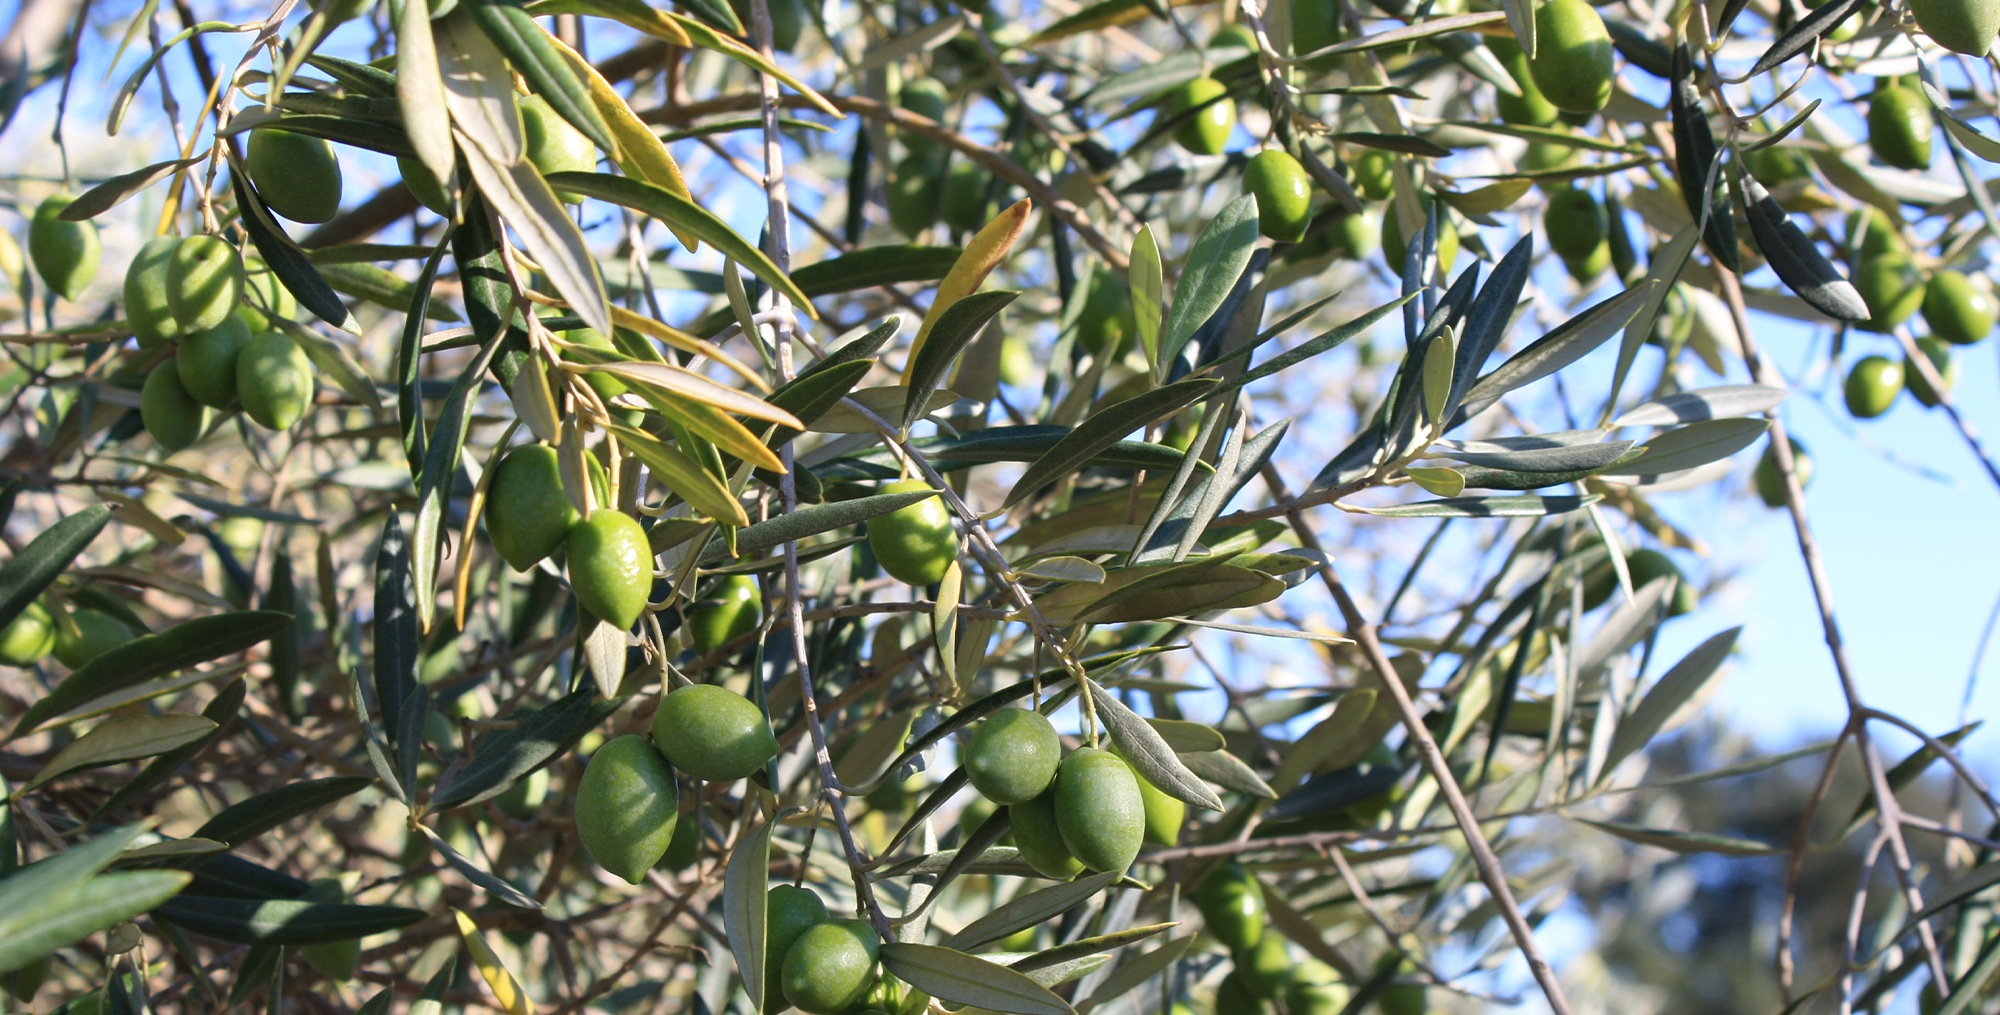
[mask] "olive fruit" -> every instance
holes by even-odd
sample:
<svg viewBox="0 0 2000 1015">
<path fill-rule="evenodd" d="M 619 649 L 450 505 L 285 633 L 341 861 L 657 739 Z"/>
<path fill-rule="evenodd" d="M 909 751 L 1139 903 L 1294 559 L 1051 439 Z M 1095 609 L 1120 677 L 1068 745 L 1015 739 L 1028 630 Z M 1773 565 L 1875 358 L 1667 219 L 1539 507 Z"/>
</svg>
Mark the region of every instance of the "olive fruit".
<svg viewBox="0 0 2000 1015">
<path fill-rule="evenodd" d="M 536 815 L 547 799 L 550 786 L 550 776 L 547 768 L 537 768 L 519 779 L 494 798 L 494 803 L 504 814 L 517 820 L 526 820 Z M 526 718 L 518 710 L 515 717 Z"/>
<path fill-rule="evenodd" d="M 31 961 L 0 977 L 0 982 L 13 997 L 23 1005 L 32 1006 L 33 999 L 47 979 L 52 967 L 53 955 L 45 955 Z M 71 1005 L 69 1010 L 74 1011 L 81 1005 Z"/>
<path fill-rule="evenodd" d="M 1144 841 L 1163 846 L 1176 846 L 1185 820 L 1186 804 L 1153 784 L 1140 774 L 1137 783 L 1142 799 L 1144 818 Z"/>
<path fill-rule="evenodd" d="M 1316 981 L 1295 978 L 1283 991 L 1286 1012 L 1290 1015 L 1337 1015 L 1344 1010 L 1350 998 L 1350 992 L 1346 985 L 1334 980 Z"/>
<path fill-rule="evenodd" d="M 1614 47 L 1602 18 L 1586 0 L 1549 0 L 1535 11 L 1536 54 L 1528 60 L 1531 77 L 1548 101 L 1560 112 L 1593 113 L 1606 107 L 1612 91 Z"/>
<path fill-rule="evenodd" d="M 598 153 L 591 141 L 553 109 L 542 96 L 528 96 L 518 102 L 522 118 L 524 147 L 530 160 L 544 177 L 557 172 L 593 172 L 596 166 Z M 582 195 L 557 189 L 557 196 L 567 203 L 581 203 Z"/>
<path fill-rule="evenodd" d="M 169 256 L 167 272 L 167 297 L 173 315 L 184 334 L 204 331 L 216 327 L 238 307 L 242 300 L 244 277 L 243 262 L 236 248 L 217 235 L 196 235 L 181 240 Z"/>
<path fill-rule="evenodd" d="M 1260 229 L 1264 235 L 1278 242 L 1294 243 L 1302 239 L 1311 219 L 1312 184 L 1300 163 L 1284 150 L 1269 149 L 1252 157 L 1244 171 L 1244 189 L 1255 197 Z"/>
<path fill-rule="evenodd" d="M 896 230 L 909 238 L 918 236 L 937 222 L 941 211 L 944 188 L 939 164 L 934 156 L 913 154 L 898 162 L 886 189 L 885 200 L 890 221 Z"/>
<path fill-rule="evenodd" d="M 1668 610 L 1668 617 L 1678 617 L 1692 612 L 1698 604 L 1698 593 L 1670 557 L 1660 551 L 1648 547 L 1632 551 L 1626 558 L 1628 572 L 1635 590 L 1663 577 L 1672 577 L 1677 581 Z"/>
<path fill-rule="evenodd" d="M 753 702 L 741 695 L 715 684 L 697 684 L 679 688 L 663 697 L 651 724 L 654 741 L 677 768 L 699 779 L 712 782 L 728 782 L 748 777 L 763 767 L 780 749 L 765 716 Z"/>
<path fill-rule="evenodd" d="M 1392 195 L 1394 187 L 1394 159 L 1389 152 L 1379 149 L 1370 148 L 1361 153 L 1352 162 L 1353 184 L 1362 196 L 1370 200 L 1385 200 Z"/>
<path fill-rule="evenodd" d="M 1981 0 L 1910 0 L 1907 7 L 1915 17 L 1921 30 L 1944 48 L 1976 58 L 1985 57 L 1993 45 L 1996 33 L 2000 33 L 2000 6 Z"/>
<path fill-rule="evenodd" d="M 1881 209 L 1870 206 L 1850 213 L 1846 219 L 1846 235 L 1850 259 L 1856 263 L 1868 258 L 1888 253 L 1906 253 L 1906 248 L 1896 226 Z"/>
<path fill-rule="evenodd" d="M 1236 22 L 1230 22 L 1219 27 L 1206 44 L 1207 49 L 1236 48 L 1255 50 L 1259 47 L 1254 32 L 1246 25 Z"/>
<path fill-rule="evenodd" d="M 1053 787 L 1036 798 L 1009 807 L 1010 829 L 1021 859 L 1045 878 L 1065 882 L 1073 879 L 1084 870 L 1083 865 L 1070 850 L 1061 835 L 1057 813 L 1056 791 Z"/>
<path fill-rule="evenodd" d="M 1768 187 L 1776 187 L 1793 180 L 1810 177 L 1810 170 L 1807 158 L 1796 150 L 1779 146 L 1772 146 L 1745 153 L 1744 165 L 1757 179 Z"/>
<path fill-rule="evenodd" d="M 252 337 L 243 347 L 237 359 L 237 394 L 246 413 L 261 426 L 276 430 L 288 429 L 302 417 L 312 402 L 314 391 L 314 378 L 310 361 L 296 341 L 283 333 L 267 332 Z"/>
<path fill-rule="evenodd" d="M 1134 773 L 1126 763 L 1108 751 L 1082 747 L 1065 758 L 1058 769 L 1055 784 L 1057 825 L 1068 851 L 1090 869 L 1101 872 L 1123 872 L 1131 865 L 1139 850 L 1144 835 L 1144 808 Z"/>
<path fill-rule="evenodd" d="M 181 334 L 181 328 L 174 316 L 168 297 L 167 273 L 169 259 L 179 241 L 177 237 L 162 236 L 148 240 L 128 265 L 122 288 L 125 315 L 141 348 L 150 349 Z"/>
<path fill-rule="evenodd" d="M 1420 984 L 1396 984 L 1388 987 L 1380 994 L 1377 1003 L 1382 1015 L 1424 1015 L 1428 1010 L 1427 988 Z"/>
<path fill-rule="evenodd" d="M 1910 258 L 1897 251 L 1865 258 L 1854 275 L 1853 284 L 1870 312 L 1870 317 L 1855 325 L 1862 330 L 1887 333 L 1910 318 L 1922 305 L 1926 288 L 1924 280 Z"/>
<path fill-rule="evenodd" d="M 1057 732 L 1047 718 L 1032 709 L 1010 708 L 1001 710 L 984 721 L 972 737 L 963 761 L 972 786 L 994 804 L 1011 806 L 1036 798 L 1050 787 L 1061 761 L 1061 744 Z"/>
<path fill-rule="evenodd" d="M 51 290 L 74 303 L 95 277 L 101 260 L 101 248 L 96 224 L 88 220 L 74 222 L 61 220 L 57 216 L 77 199 L 74 195 L 60 193 L 46 198 L 35 210 L 30 223 L 28 244 L 30 257 L 37 273 Z"/>
<path fill-rule="evenodd" d="M 612 508 L 600 507 L 572 525 L 567 534 L 567 562 L 571 585 L 580 605 L 592 615 L 622 630 L 629 630 L 643 612 L 652 583 L 652 555 L 645 532 L 634 518 Z"/>
<path fill-rule="evenodd" d="M 941 217 L 948 227 L 957 233 L 972 233 L 984 226 L 992 218 L 988 214 L 988 196 L 991 176 L 983 169 L 968 161 L 958 160 L 952 162 L 944 183 L 941 205 Z"/>
<path fill-rule="evenodd" d="M 451 212 L 451 198 L 445 187 L 421 161 L 413 157 L 401 156 L 395 160 L 404 185 L 425 208 L 441 216 L 449 216 Z"/>
<path fill-rule="evenodd" d="M 578 836 L 593 860 L 608 871 L 636 886 L 666 851 L 678 817 L 677 789 L 673 772 L 659 752 L 641 736 L 625 734 L 601 746 L 590 759 L 576 790 L 575 821 Z"/>
<path fill-rule="evenodd" d="M 1218 155 L 1225 150 L 1236 121 L 1234 101 L 1227 97 L 1228 87 L 1213 78 L 1204 76 L 1186 82 L 1169 93 L 1165 116 L 1169 119 L 1177 119 L 1200 106 L 1199 111 L 1175 128 L 1172 136 L 1183 148 L 1196 155 Z"/>
<path fill-rule="evenodd" d="M 1788 503 L 1783 476 L 1773 449 L 1767 446 L 1753 474 L 1754 484 L 1760 499 L 1770 508 L 1783 508 Z M 1810 485 L 1813 469 L 1812 460 L 1803 445 L 1795 439 L 1788 438 L 1796 474 L 1802 490 Z"/>
<path fill-rule="evenodd" d="M 1933 337 L 1926 336 L 1915 339 L 1915 344 L 1927 357 L 1943 383 L 1945 395 L 1949 393 L 1955 385 L 1957 377 L 1957 364 L 1951 354 L 1949 345 Z M 1906 386 L 1910 393 L 1925 407 L 1936 407 L 1942 400 L 1939 394 L 1925 378 L 1914 362 L 1906 354 L 1903 367 Z"/>
<path fill-rule="evenodd" d="M 300 952 L 310 966 L 331 981 L 342 982 L 352 979 L 358 966 L 361 940 L 357 937 L 302 946 Z M 301 897 L 302 901 L 325 904 L 344 904 L 349 900 L 344 887 L 338 878 L 320 878 L 313 880 L 308 891 Z"/>
<path fill-rule="evenodd" d="M 58 660 L 72 669 L 79 668 L 108 651 L 133 640 L 134 634 L 125 623 L 108 613 L 88 608 L 72 610 L 69 617 L 75 624 L 75 635 L 64 625 L 57 625 L 53 649 L 53 653 Z"/>
<path fill-rule="evenodd" d="M 707 597 L 687 608 L 685 625 L 689 633 L 691 646 L 697 654 L 708 655 L 757 627 L 762 603 L 760 589 L 756 579 L 749 575 L 730 575 L 722 579 Z"/>
<path fill-rule="evenodd" d="M 941 498 L 933 496 L 878 517 L 868 522 L 868 537 L 870 548 L 884 570 L 897 579 L 913 586 L 928 586 L 938 582 L 956 556 L 956 534 L 951 521 L 951 514 Z M 884 484 L 879 492 L 885 494 L 913 492 L 932 489 L 923 479 L 907 479 Z"/>
<path fill-rule="evenodd" d="M 1867 117 L 1870 146 L 1877 158 L 1887 165 L 1908 170 L 1924 170 L 1930 166 L 1934 118 L 1926 100 L 1913 89 L 1899 85 L 1887 85 L 1876 89 L 1871 97 Z"/>
<path fill-rule="evenodd" d="M 767 912 L 764 1011 L 767 1015 L 774 1015 L 787 1007 L 782 974 L 784 961 L 791 947 L 811 928 L 828 920 L 827 909 L 822 899 L 812 890 L 797 886 L 780 884 L 770 888 L 767 893 Z"/>
<path fill-rule="evenodd" d="M 1292 34 L 1291 42 L 1294 55 L 1303 56 L 1339 43 L 1345 38 L 1344 29 L 1340 19 L 1340 4 L 1335 0 L 1293 0 L 1290 6 Z M 1341 62 L 1340 56 L 1332 56 L 1304 62 L 1301 66 L 1315 72 L 1330 70 Z"/>
<path fill-rule="evenodd" d="M 1240 866 L 1232 863 L 1216 867 L 1203 879 L 1196 893 L 1196 904 L 1210 933 L 1233 952 L 1242 953 L 1255 946 L 1263 934 L 1267 920 L 1267 910 L 1262 887 L 1256 877 Z"/>
<path fill-rule="evenodd" d="M 1380 245 L 1392 273 L 1398 275 L 1402 272 L 1408 249 L 1395 208 L 1391 206 L 1383 211 L 1380 230 Z M 1438 237 L 1436 245 L 1437 259 L 1441 270 L 1448 272 L 1453 264 L 1460 245 L 1458 235 L 1450 216 L 1442 209 L 1438 209 Z M 1427 216 L 1433 204 L 1430 195 L 1426 194 L 1419 201 Z"/>
<path fill-rule="evenodd" d="M 781 973 L 785 997 L 795 1006 L 811 1015 L 837 1015 L 859 1002 L 874 984 L 880 942 L 873 928 L 864 920 L 828 920 L 812 927 L 799 936 L 785 955 Z"/>
<path fill-rule="evenodd" d="M 1342 214 L 1327 233 L 1332 236 L 1331 251 L 1342 258 L 1358 261 L 1364 260 L 1379 250 L 1380 238 L 1380 227 L 1372 218 L 1372 212 Z"/>
<path fill-rule="evenodd" d="M 1496 90 L 1496 109 L 1502 121 L 1512 124 L 1531 126 L 1548 126 L 1556 122 L 1559 112 L 1542 93 L 1534 81 L 1526 55 L 1517 41 L 1507 36 L 1488 36 L 1483 40 L 1523 93 L 1517 97 Z"/>
<path fill-rule="evenodd" d="M 240 354 L 250 340 L 249 327 L 233 315 L 214 328 L 186 336 L 181 339 L 175 363 L 184 388 L 196 401 L 217 408 L 226 407 L 236 400 L 238 392 L 237 367 Z"/>
<path fill-rule="evenodd" d="M 583 375 L 585 382 L 607 403 L 630 390 L 629 384 L 615 375 L 607 372 L 591 371 Z M 618 353 L 617 345 L 608 337 L 593 328 L 568 329 L 560 334 L 561 340 L 580 346 Z M 588 364 L 599 361 L 574 349 L 562 349 L 559 354 L 561 359 L 567 362 Z M 621 352 L 616 358 L 624 358 Z M 614 412 L 624 411 L 614 408 Z"/>
<path fill-rule="evenodd" d="M 697 814 L 687 814 L 679 819 L 665 854 L 656 866 L 674 872 L 685 871 L 699 859 L 701 843 L 700 821 Z"/>
<path fill-rule="evenodd" d="M 801 36 L 808 16 L 802 0 L 769 0 L 768 11 L 771 21 L 771 47 L 778 52 L 792 52 Z M 752 11 L 747 0 L 731 0 L 730 5 L 746 28 L 753 28 Z"/>
<path fill-rule="evenodd" d="M 1857 418 L 1866 419 L 1878 417 L 1887 412 L 1904 386 L 1902 365 L 1883 356 L 1872 355 L 1862 359 L 1851 369 L 1844 386 L 1845 401 L 1851 415 Z"/>
<path fill-rule="evenodd" d="M 54 646 L 55 628 L 51 615 L 41 604 L 31 601 L 4 629 L 0 629 L 0 663 L 27 668 L 48 655 Z"/>
<path fill-rule="evenodd" d="M 1995 327 L 1996 309 L 1993 295 L 1975 286 L 1967 276 L 1955 270 L 1939 270 L 1926 284 L 1921 311 L 1933 337 L 1958 345 L 1973 344 L 1983 339 Z"/>
<path fill-rule="evenodd" d="M 274 272 L 262 261 L 254 257 L 244 258 L 244 302 L 235 308 L 233 316 L 243 321 L 252 333 L 275 330 L 273 319 L 292 320 L 297 312 L 296 298 L 277 278 Z"/>
<path fill-rule="evenodd" d="M 903 83 L 897 100 L 903 109 L 941 125 L 945 124 L 949 103 L 948 91 L 942 83 L 929 76 L 920 76 Z M 903 130 L 898 135 L 907 151 L 912 154 L 933 157 L 940 153 L 940 145 L 937 140 L 914 130 Z"/>
<path fill-rule="evenodd" d="M 1563 258 L 1567 270 L 1576 281 L 1587 286 L 1612 265 L 1612 252 L 1608 240 L 1600 243 L 1587 255 L 1580 258 Z"/>
<path fill-rule="evenodd" d="M 322 139 L 273 128 L 252 129 L 245 153 L 245 167 L 258 195 L 275 214 L 299 223 L 323 223 L 333 218 L 339 211 L 342 193 L 342 174 L 332 144 Z"/>
<path fill-rule="evenodd" d="M 1121 359 L 1133 347 L 1137 337 L 1137 323 L 1128 285 L 1110 271 L 1100 266 L 1093 271 L 1084 303 L 1076 322 L 1077 345 L 1093 357 L 1107 355 L 1114 360 Z"/>
<path fill-rule="evenodd" d="M 1283 936 L 1276 933 L 1262 934 L 1255 945 L 1234 955 L 1235 970 L 1252 993 L 1261 998 L 1276 999 L 1283 991 L 1293 967 Z"/>
<path fill-rule="evenodd" d="M 161 447 L 169 452 L 178 451 L 194 443 L 207 430 L 210 420 L 210 409 L 195 400 L 184 388 L 175 363 L 162 363 L 149 373 L 141 391 L 141 418 L 146 430 Z"/>
<path fill-rule="evenodd" d="M 1216 989 L 1213 1008 L 1215 1015 L 1267 1015 L 1271 1010 L 1270 1004 L 1251 990 L 1240 970 L 1233 970 L 1220 981 Z"/>
<path fill-rule="evenodd" d="M 491 478 L 484 511 L 488 535 L 496 551 L 517 573 L 526 571 L 554 551 L 581 516 L 563 490 L 557 450 L 545 445 L 535 444 L 514 448 L 503 457 Z"/>
<path fill-rule="evenodd" d="M 1605 243 L 1608 235 L 1608 219 L 1602 206 L 1588 190 L 1575 187 L 1565 187 L 1550 194 L 1544 217 L 1544 227 L 1552 250 L 1565 261 L 1587 259 L 1599 246 Z"/>
</svg>

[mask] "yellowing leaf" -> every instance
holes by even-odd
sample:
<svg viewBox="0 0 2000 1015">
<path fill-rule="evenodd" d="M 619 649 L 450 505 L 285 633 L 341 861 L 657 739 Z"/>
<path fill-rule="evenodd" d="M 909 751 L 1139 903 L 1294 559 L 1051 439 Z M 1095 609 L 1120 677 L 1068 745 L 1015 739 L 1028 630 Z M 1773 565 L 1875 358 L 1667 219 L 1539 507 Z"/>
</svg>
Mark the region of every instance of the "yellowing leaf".
<svg viewBox="0 0 2000 1015">
<path fill-rule="evenodd" d="M 475 965 L 500 1006 L 511 1015 L 534 1015 L 535 1007 L 511 972 L 507 970 L 484 940 L 473 920 L 462 911 L 454 908 L 453 913 Z"/>
<path fill-rule="evenodd" d="M 954 303 L 977 290 L 991 271 L 1005 258 L 1024 227 L 1033 203 L 1024 198 L 1003 211 L 972 238 L 939 286 L 911 347 L 904 374 L 904 381 L 909 381 L 909 372 L 928 334 L 940 316 Z"/>
<path fill-rule="evenodd" d="M 523 124 L 515 99 L 512 73 L 504 57 L 461 9 L 433 24 L 444 30 L 435 37 L 445 100 L 452 121 L 465 136 L 499 166 L 512 167 L 524 158 Z"/>
<path fill-rule="evenodd" d="M 728 387 L 694 371 L 664 363 L 620 362 L 573 367 L 582 372 L 603 372 L 628 380 L 634 380 L 653 385 L 720 409 L 804 430 L 805 424 L 785 410 L 747 393 Z"/>
<path fill-rule="evenodd" d="M 695 19 L 669 11 L 662 11 L 664 15 L 679 25 L 695 45 L 718 52 L 763 73 L 768 74 L 795 90 L 804 98 L 822 111 L 838 119 L 844 119 L 844 114 L 817 92 L 763 57 L 761 53 Z"/>
<path fill-rule="evenodd" d="M 576 224 L 532 163 L 500 164 L 474 142 L 466 145 L 466 163 L 479 189 L 516 233 L 543 273 L 588 326 L 607 336 L 612 333 L 607 299 L 595 260 Z"/>
<path fill-rule="evenodd" d="M 625 173 L 647 181 L 689 200 L 693 200 L 680 169 L 660 138 L 637 116 L 598 71 L 560 40 L 551 38 L 552 43 L 587 87 L 591 98 L 621 149 L 613 158 Z M 667 223 L 670 230 L 691 254 L 700 246 L 697 238 Z M 657 17 L 659 13 L 634 0 L 630 0 L 630 5 Z M 664 35 L 657 36 L 673 44 L 689 46 L 682 32 L 678 43 Z M 679 28 L 671 21 L 659 16 L 660 21 L 678 34 Z M 621 3 L 616 5 L 621 11 L 626 6 Z"/>
</svg>

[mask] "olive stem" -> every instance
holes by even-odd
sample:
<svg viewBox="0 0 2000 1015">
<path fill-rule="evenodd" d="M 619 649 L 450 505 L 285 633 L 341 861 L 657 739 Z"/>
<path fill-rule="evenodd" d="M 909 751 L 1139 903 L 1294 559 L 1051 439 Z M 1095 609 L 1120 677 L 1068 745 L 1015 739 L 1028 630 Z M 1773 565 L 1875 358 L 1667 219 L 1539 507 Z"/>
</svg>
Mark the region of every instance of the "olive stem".
<svg viewBox="0 0 2000 1015">
<path fill-rule="evenodd" d="M 1929 386 L 1939 406 L 1943 408 L 1969 449 L 1978 459 L 1996 485 L 2000 487 L 2000 469 L 1985 450 L 1976 430 L 1958 411 L 1947 384 L 1930 359 L 1916 344 L 1907 326 L 1897 326 L 1893 332 L 1906 354 L 1906 359 Z"/>
</svg>

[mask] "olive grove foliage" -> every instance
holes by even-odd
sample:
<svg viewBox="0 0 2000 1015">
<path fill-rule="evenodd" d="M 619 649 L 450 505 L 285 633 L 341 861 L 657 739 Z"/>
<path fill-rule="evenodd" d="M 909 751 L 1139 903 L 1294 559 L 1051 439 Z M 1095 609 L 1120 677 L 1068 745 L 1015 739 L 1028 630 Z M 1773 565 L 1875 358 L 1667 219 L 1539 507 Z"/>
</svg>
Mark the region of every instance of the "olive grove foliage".
<svg viewBox="0 0 2000 1015">
<path fill-rule="evenodd" d="M 1992 330 L 1993 7 L 1961 0 L 1677 3 L 1107 0 L 1053 4 L 417 0 L 220 9 L 150 0 L 133 12 L 79 7 L 80 33 L 0 91 L 16 143 L 62 84 L 61 181 L 10 180 L 21 229 L 0 235 L 9 304 L 0 611 L 0 967 L 13 1002 L 39 1010 L 583 1011 L 1175 1011 L 1644 1010 L 1661 907 L 1605 915 L 1674 862 L 1786 865 L 1771 934 L 1745 937 L 1735 993 L 1786 1011 L 1876 1009 L 1924 989 L 1941 1012 L 1984 1010 L 2000 950 L 1991 928 L 1995 802 L 1939 730 L 1914 757 L 1884 758 L 1870 732 L 1902 721 L 1855 696 L 1803 494 L 1809 462 L 1777 416 L 1789 387 L 1756 342 L 1759 322 L 1820 329 L 1857 418 L 1882 414 L 1906 387 L 1990 463 L 1951 402 L 1951 350 Z M 1710 631 L 1681 659 L 1655 654 L 1658 632 L 1697 602 L 1672 554 L 1733 551 L 1728 535 L 1663 517 L 1654 498 L 1726 480 L 1761 446 L 1755 492 L 1794 521 L 1840 685 L 1853 719 L 1834 741 L 1776 757 L 1648 760 L 1725 673 L 1738 630 Z M 1550 963 L 1537 931 L 1571 905 L 1607 919 L 1604 952 Z M 99 128 L 126 139 L 116 166 L 71 164 Z M 1749 815 L 1713 801 L 1747 783 L 1786 802 Z M 1946 769 L 1960 782 L 1947 809 L 1918 780 Z M 84 102 L 79 53 L 111 69 Z"/>
</svg>

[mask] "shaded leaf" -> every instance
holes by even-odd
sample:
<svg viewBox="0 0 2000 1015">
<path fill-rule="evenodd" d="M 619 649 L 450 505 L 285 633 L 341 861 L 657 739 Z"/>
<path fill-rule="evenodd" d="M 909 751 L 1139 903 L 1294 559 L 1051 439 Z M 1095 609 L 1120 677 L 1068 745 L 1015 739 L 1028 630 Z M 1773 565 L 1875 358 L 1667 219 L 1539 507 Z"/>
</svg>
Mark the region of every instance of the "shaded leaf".
<svg viewBox="0 0 2000 1015">
<path fill-rule="evenodd" d="M 233 848 L 280 825 L 343 799 L 369 785 L 373 780 L 363 776 L 337 776 L 300 781 L 252 796 L 217 813 L 196 830 L 192 837 L 224 842 Z"/>
<path fill-rule="evenodd" d="M 121 690 L 137 686 L 182 668 L 242 651 L 267 639 L 293 618 L 266 611 L 241 611 L 193 619 L 157 634 L 142 636 L 108 651 L 64 678 L 50 693 L 32 705 L 14 727 L 9 739 L 32 732 L 76 707 Z"/>
<path fill-rule="evenodd" d="M 61 749 L 22 790 L 27 791 L 72 772 L 155 756 L 205 738 L 218 727 L 214 721 L 200 716 L 184 715 L 141 716 L 107 719 Z"/>
<path fill-rule="evenodd" d="M 1073 1010 L 1068 1004 L 1020 972 L 948 948 L 904 942 L 887 942 L 880 947 L 883 969 L 933 997 L 952 1002 L 1021 1015 L 1072 1015 Z"/>
<path fill-rule="evenodd" d="M 153 910 L 153 914 L 195 933 L 235 944 L 301 946 L 350 940 L 397 929 L 419 922 L 430 915 L 422 910 L 397 907 L 318 903 L 293 900 L 257 900 L 182 896 L 168 900 Z"/>
</svg>

